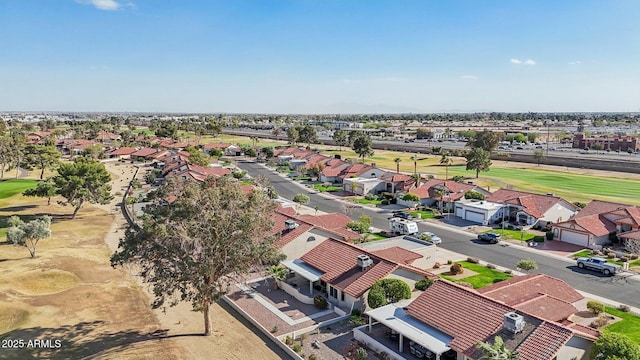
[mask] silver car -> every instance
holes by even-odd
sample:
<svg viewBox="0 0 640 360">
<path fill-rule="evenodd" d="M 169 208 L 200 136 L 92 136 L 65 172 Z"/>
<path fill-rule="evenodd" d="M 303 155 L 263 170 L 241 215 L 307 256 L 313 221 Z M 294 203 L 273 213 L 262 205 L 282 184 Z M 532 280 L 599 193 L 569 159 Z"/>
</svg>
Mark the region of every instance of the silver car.
<svg viewBox="0 0 640 360">
<path fill-rule="evenodd" d="M 437 245 L 438 244 L 442 243 L 442 239 L 439 236 L 432 232 L 421 232 L 419 238 L 422 239 L 423 239 Z"/>
</svg>

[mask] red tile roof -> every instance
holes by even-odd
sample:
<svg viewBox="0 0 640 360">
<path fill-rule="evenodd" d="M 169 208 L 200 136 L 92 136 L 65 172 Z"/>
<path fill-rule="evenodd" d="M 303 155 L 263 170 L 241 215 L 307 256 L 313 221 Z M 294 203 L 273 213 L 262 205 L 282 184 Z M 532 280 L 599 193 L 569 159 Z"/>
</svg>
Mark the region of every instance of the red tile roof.
<svg viewBox="0 0 640 360">
<path fill-rule="evenodd" d="M 519 360 L 538 360 L 553 359 L 559 350 L 570 340 L 573 335 L 572 331 L 566 328 L 548 322 L 544 322 L 533 331 L 517 349 L 519 354 Z"/>
<path fill-rule="evenodd" d="M 551 195 L 543 195 L 518 191 L 506 189 L 500 189 L 487 197 L 486 200 L 491 202 L 515 205 L 521 206 L 523 211 L 534 217 L 539 218 L 543 217 L 547 211 L 560 202 L 564 202 L 566 206 L 570 206 L 576 209 L 574 205 L 569 203 L 558 197 Z"/>
<path fill-rule="evenodd" d="M 471 289 L 443 280 L 439 280 L 408 305 L 408 314 L 417 319 L 453 337 L 449 345 L 455 350 L 471 357 L 477 352 L 476 343 L 489 340 L 493 337 L 502 333 L 504 315 L 515 310 L 511 307 L 497 302 Z M 563 325 L 544 320 L 524 310 L 520 310 L 529 329 L 516 336 L 515 342 L 511 342 L 509 349 L 516 350 L 520 353 L 519 360 L 552 360 L 558 352 L 573 336 L 574 332 L 592 340 L 595 337 L 582 331 L 570 329 L 567 325 L 572 323 L 566 320 Z"/>
<path fill-rule="evenodd" d="M 223 143 L 208 143 L 204 145 L 204 149 L 206 150 L 217 149 L 223 150 L 226 149 L 232 145 L 233 144 Z"/>
<path fill-rule="evenodd" d="M 436 198 L 436 190 L 439 188 L 444 188 L 449 190 L 449 196 L 451 200 L 456 200 L 462 198 L 466 192 L 470 191 L 476 188 L 476 185 L 467 184 L 453 181 L 448 181 L 436 179 L 431 179 L 419 186 L 419 187 L 409 190 L 409 193 L 417 195 L 422 199 L 432 198 Z"/>
<path fill-rule="evenodd" d="M 343 214 L 337 213 L 326 213 L 328 214 L 315 215 L 311 215 L 307 214 L 303 215 L 300 215 L 297 217 L 314 225 L 328 229 L 345 228 L 348 223 L 352 221 L 350 218 Z"/>
<path fill-rule="evenodd" d="M 422 255 L 412 251 L 396 246 L 389 247 L 389 248 L 372 251 L 373 254 L 392 260 L 398 263 L 405 264 L 410 264 L 414 261 L 423 257 Z"/>
<path fill-rule="evenodd" d="M 529 275 L 519 276 L 484 287 L 477 290 L 480 293 L 511 306 L 515 306 L 530 297 L 531 295 L 546 294 L 570 304 L 584 299 L 583 296 L 565 282 L 559 279 L 543 274 L 527 274 Z"/>
<path fill-rule="evenodd" d="M 120 148 L 110 151 L 109 154 L 115 156 L 130 155 L 137 151 L 133 148 L 129 147 L 120 147 Z"/>
<path fill-rule="evenodd" d="M 310 224 L 299 221 L 295 221 L 300 225 L 296 228 L 291 230 L 287 229 L 285 225 L 285 221 L 292 220 L 292 218 L 281 213 L 277 212 L 272 215 L 271 221 L 273 221 L 274 225 L 272 229 L 269 233 L 271 235 L 279 235 L 279 238 L 275 241 L 274 245 L 280 249 L 307 231 L 314 227 Z"/>
<path fill-rule="evenodd" d="M 618 234 L 618 237 L 626 239 L 639 240 L 640 240 L 640 230 L 633 230 L 635 231 L 630 231 Z"/>
<path fill-rule="evenodd" d="M 584 217 L 597 214 L 601 214 L 611 212 L 620 209 L 631 207 L 631 205 L 622 204 L 616 203 L 597 200 L 592 200 L 582 209 L 576 214 L 574 218 Z"/>
<path fill-rule="evenodd" d="M 372 286 L 374 282 L 385 277 L 397 268 L 397 264 L 387 261 L 356 246 L 347 243 L 332 239 L 327 239 L 301 257 L 301 260 L 323 272 L 321 279 L 329 283 L 353 297 L 357 298 L 361 296 Z M 368 254 L 373 261 L 373 265 L 363 271 L 357 265 L 357 255 Z"/>
<path fill-rule="evenodd" d="M 615 231 L 616 227 L 614 223 L 607 219 L 603 216 L 598 214 L 594 214 L 589 216 L 576 218 L 563 223 L 558 224 L 575 224 L 582 228 L 586 231 L 596 236 L 603 236 Z"/>
<path fill-rule="evenodd" d="M 105 140 L 116 140 L 120 138 L 120 136 L 116 134 L 109 132 L 108 132 L 104 130 L 100 130 L 96 138 L 98 140 L 104 141 Z"/>
<path fill-rule="evenodd" d="M 141 148 L 131 154 L 131 156 L 138 157 L 148 157 L 158 152 L 159 151 L 158 149 L 150 148 L 144 147 L 146 148 Z"/>
<path fill-rule="evenodd" d="M 442 280 L 438 280 L 408 305 L 408 314 L 417 319 L 453 337 L 450 346 L 467 354 L 471 354 L 475 351 L 477 342 L 483 341 L 502 327 L 504 314 L 511 312 L 512 308 L 494 301 L 467 288 Z"/>
</svg>

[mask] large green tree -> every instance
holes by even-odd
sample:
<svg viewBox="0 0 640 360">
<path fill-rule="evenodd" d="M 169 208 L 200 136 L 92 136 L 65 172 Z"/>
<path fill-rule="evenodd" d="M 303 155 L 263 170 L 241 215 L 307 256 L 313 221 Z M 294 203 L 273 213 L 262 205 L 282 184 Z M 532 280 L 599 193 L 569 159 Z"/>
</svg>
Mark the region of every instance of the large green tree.
<svg viewBox="0 0 640 360">
<path fill-rule="evenodd" d="M 355 153 L 357 153 L 364 163 L 365 157 L 371 156 L 375 153 L 372 148 L 372 141 L 369 135 L 363 133 L 359 133 L 355 138 L 353 142 L 353 149 Z"/>
<path fill-rule="evenodd" d="M 313 126 L 309 125 L 305 125 L 301 127 L 298 127 L 299 141 L 307 144 L 308 147 L 312 143 L 316 143 L 318 142 L 318 138 L 316 130 Z"/>
<path fill-rule="evenodd" d="M 501 134 L 491 131 L 482 131 L 476 133 L 474 137 L 469 140 L 466 146 L 473 148 L 481 148 L 486 151 L 490 152 L 496 149 L 501 139 Z"/>
<path fill-rule="evenodd" d="M 299 140 L 299 134 L 298 130 L 294 127 L 291 127 L 287 129 L 287 137 L 288 141 L 291 146 L 296 146 L 296 145 Z"/>
<path fill-rule="evenodd" d="M 591 353 L 590 359 L 595 360 L 640 360 L 640 350 L 637 344 L 631 340 L 626 335 L 610 332 L 608 332 L 601 335 L 599 339 L 594 342 Z"/>
<path fill-rule="evenodd" d="M 343 130 L 336 130 L 333 134 L 333 139 L 339 147 L 340 152 L 342 147 L 347 145 L 348 144 L 348 140 L 347 133 Z"/>
<path fill-rule="evenodd" d="M 206 166 L 208 166 L 210 162 L 210 156 L 206 154 L 199 149 L 195 147 L 191 146 L 187 146 L 185 149 L 189 154 L 189 162 L 195 165 Z"/>
<path fill-rule="evenodd" d="M 479 176 L 479 172 L 484 172 L 489 171 L 490 167 L 492 164 L 490 158 L 490 152 L 478 147 L 476 147 L 469 152 L 466 157 L 467 161 L 466 168 L 468 170 L 476 170 L 476 178 L 480 177 Z"/>
<path fill-rule="evenodd" d="M 25 223 L 17 216 L 12 216 L 8 222 L 9 226 L 7 230 L 7 241 L 14 243 L 16 245 L 23 246 L 27 248 L 32 258 L 35 258 L 37 245 L 40 240 L 51 236 L 51 217 L 46 215 L 43 216 Z"/>
<path fill-rule="evenodd" d="M 50 178 L 46 180 L 38 182 L 37 187 L 33 189 L 28 189 L 23 192 L 23 196 L 42 197 L 46 197 L 48 201 L 46 205 L 51 205 L 51 198 L 57 194 L 57 188 L 53 180 Z"/>
<path fill-rule="evenodd" d="M 112 199 L 111 190 L 111 177 L 105 168 L 103 164 L 93 159 L 85 157 L 77 157 L 73 163 L 63 163 L 59 166 L 58 171 L 59 175 L 52 178 L 57 188 L 57 193 L 67 199 L 62 205 L 72 205 L 74 208 L 72 219 L 75 219 L 77 213 L 83 205 L 87 202 L 95 204 L 106 204 Z"/>
<path fill-rule="evenodd" d="M 49 146 L 34 144 L 26 145 L 25 151 L 25 155 L 23 163 L 27 169 L 37 168 L 41 169 L 40 175 L 40 179 L 43 179 L 45 169 L 54 168 L 58 165 L 62 154 L 53 146 Z"/>
<path fill-rule="evenodd" d="M 271 215 L 277 205 L 262 191 L 256 190 L 248 194 L 243 193 L 239 183 L 221 178 L 200 183 L 189 181 L 170 181 L 158 191 L 164 194 L 174 194 L 178 199 L 166 206 L 152 206 L 148 208 L 148 215 L 143 217 L 143 226 L 138 229 L 130 228 L 120 242 L 118 251 L 111 256 L 111 266 L 135 264 L 143 281 L 152 285 L 154 297 L 153 307 L 173 306 L 182 301 L 190 301 L 194 309 L 204 313 L 205 335 L 211 335 L 209 313 L 210 306 L 221 298 L 255 266 L 264 262 L 272 263 L 281 259 L 280 253 L 273 245 L 274 238 L 264 237 L 264 233 L 272 228 Z"/>
<path fill-rule="evenodd" d="M 382 279 L 375 282 L 370 289 L 367 299 L 368 305 L 372 308 L 376 308 L 390 303 L 394 303 L 404 299 L 411 299 L 411 288 L 407 283 L 399 279 L 387 278 L 389 279 Z"/>
</svg>

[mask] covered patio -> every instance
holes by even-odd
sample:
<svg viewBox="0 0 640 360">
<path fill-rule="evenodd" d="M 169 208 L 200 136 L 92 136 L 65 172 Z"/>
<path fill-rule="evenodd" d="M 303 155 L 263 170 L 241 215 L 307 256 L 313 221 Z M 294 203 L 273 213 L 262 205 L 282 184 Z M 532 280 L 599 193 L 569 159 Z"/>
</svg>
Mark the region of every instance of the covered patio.
<svg viewBox="0 0 640 360">
<path fill-rule="evenodd" d="M 303 261 L 299 259 L 282 262 L 282 265 L 294 272 L 294 276 L 287 279 L 286 283 L 297 289 L 299 293 L 306 295 L 312 298 L 316 295 L 326 295 L 326 289 L 322 287 L 320 279 L 323 274 L 321 271 L 307 264 Z"/>
<path fill-rule="evenodd" d="M 408 315 L 403 309 L 392 304 L 371 310 L 365 313 L 369 316 L 369 323 L 366 327 L 367 331 L 366 335 L 390 350 L 394 351 L 404 358 L 431 359 L 439 360 L 442 359 L 456 359 L 455 352 L 447 345 L 452 341 L 452 337 Z"/>
</svg>

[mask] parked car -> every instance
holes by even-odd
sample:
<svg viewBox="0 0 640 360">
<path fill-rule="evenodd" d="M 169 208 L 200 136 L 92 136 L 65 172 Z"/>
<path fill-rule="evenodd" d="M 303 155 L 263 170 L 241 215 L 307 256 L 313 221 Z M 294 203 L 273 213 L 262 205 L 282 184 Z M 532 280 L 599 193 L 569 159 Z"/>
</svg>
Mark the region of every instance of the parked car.
<svg viewBox="0 0 640 360">
<path fill-rule="evenodd" d="M 418 234 L 418 238 L 428 241 L 436 245 L 442 243 L 442 239 L 439 236 L 432 232 L 423 232 Z"/>
<path fill-rule="evenodd" d="M 403 211 L 398 211 L 393 214 L 393 217 L 405 219 L 411 219 L 414 217 L 407 212 Z"/>
<path fill-rule="evenodd" d="M 622 269 L 620 265 L 607 263 L 607 260 L 602 258 L 591 257 L 589 258 L 577 258 L 577 265 L 580 269 L 585 268 L 601 272 L 605 275 L 612 275 L 621 271 Z"/>
<path fill-rule="evenodd" d="M 489 233 L 484 233 L 478 234 L 478 235 L 477 239 L 481 241 L 487 242 L 493 244 L 495 244 L 499 242 L 501 237 L 499 234 L 491 232 L 487 232 Z"/>
</svg>

